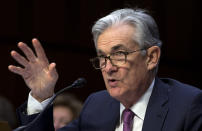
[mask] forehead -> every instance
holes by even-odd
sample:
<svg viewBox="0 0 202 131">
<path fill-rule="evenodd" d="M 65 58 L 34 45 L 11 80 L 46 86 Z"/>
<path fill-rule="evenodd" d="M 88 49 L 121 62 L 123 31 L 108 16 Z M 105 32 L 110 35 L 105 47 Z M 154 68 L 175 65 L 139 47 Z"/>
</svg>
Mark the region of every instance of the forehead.
<svg viewBox="0 0 202 131">
<path fill-rule="evenodd" d="M 135 29 L 131 25 L 123 24 L 117 24 L 119 25 L 115 25 L 111 27 L 110 27 L 103 32 L 98 38 L 97 43 L 97 49 L 98 53 L 101 52 L 110 53 L 110 52 L 122 49 L 128 50 L 126 49 L 136 48 L 134 47 L 138 45 L 134 42 L 133 38 L 135 34 Z"/>
</svg>

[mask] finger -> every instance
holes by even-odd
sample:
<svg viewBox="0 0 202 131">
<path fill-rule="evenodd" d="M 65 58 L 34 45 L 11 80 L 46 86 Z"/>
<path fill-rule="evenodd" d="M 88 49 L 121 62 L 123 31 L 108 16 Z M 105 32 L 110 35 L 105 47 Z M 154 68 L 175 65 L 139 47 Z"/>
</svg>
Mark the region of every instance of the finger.
<svg viewBox="0 0 202 131">
<path fill-rule="evenodd" d="M 24 69 L 23 68 L 12 65 L 9 65 L 8 68 L 11 72 L 18 74 L 22 76 L 23 76 Z"/>
<path fill-rule="evenodd" d="M 28 61 L 22 56 L 15 51 L 11 51 L 11 55 L 17 62 L 25 67 L 28 65 Z"/>
<path fill-rule="evenodd" d="M 38 41 L 35 37 L 32 41 L 34 47 L 38 58 L 39 59 L 43 61 L 47 64 L 49 64 L 47 57 L 43 48 L 40 42 L 39 43 L 39 39 Z"/>
<path fill-rule="evenodd" d="M 49 66 L 49 71 L 53 71 L 55 69 L 56 65 L 55 63 L 51 63 Z"/>
<path fill-rule="evenodd" d="M 52 77 L 58 77 L 58 76 L 55 66 L 56 68 L 56 64 L 55 63 L 51 63 L 49 66 L 49 72 Z"/>
<path fill-rule="evenodd" d="M 18 47 L 22 50 L 29 61 L 34 62 L 35 62 L 36 58 L 36 57 L 31 49 L 31 48 L 28 47 L 25 43 L 21 42 L 19 42 L 18 45 Z"/>
</svg>

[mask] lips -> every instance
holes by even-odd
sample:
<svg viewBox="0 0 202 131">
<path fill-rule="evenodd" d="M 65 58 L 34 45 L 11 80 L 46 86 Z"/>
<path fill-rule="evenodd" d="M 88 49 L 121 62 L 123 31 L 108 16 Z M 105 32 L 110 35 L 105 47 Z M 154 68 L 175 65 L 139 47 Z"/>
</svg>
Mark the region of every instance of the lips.
<svg viewBox="0 0 202 131">
<path fill-rule="evenodd" d="M 117 87 L 118 83 L 118 80 L 114 79 L 108 79 L 108 85 L 113 88 Z"/>
</svg>

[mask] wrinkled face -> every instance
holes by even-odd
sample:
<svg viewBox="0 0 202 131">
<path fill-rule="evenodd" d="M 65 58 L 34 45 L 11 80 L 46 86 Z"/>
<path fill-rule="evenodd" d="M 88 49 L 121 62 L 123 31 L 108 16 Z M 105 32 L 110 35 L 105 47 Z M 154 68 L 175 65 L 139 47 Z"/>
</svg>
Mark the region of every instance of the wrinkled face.
<svg viewBox="0 0 202 131">
<path fill-rule="evenodd" d="M 126 63 L 118 67 L 117 66 L 113 66 L 109 60 L 107 60 L 107 63 L 105 68 L 101 69 L 105 84 L 108 91 L 111 96 L 121 101 L 130 97 L 133 97 L 143 90 L 142 84 L 146 81 L 147 72 L 149 71 L 147 69 L 146 56 L 141 55 L 140 51 L 138 52 L 132 53 L 127 56 L 127 60 Z M 98 37 L 97 46 L 97 50 L 98 56 L 107 56 L 111 54 L 112 53 L 119 51 L 132 51 L 140 49 L 137 43 L 135 43 L 132 39 L 133 34 L 134 36 L 135 30 L 132 26 L 125 24 L 120 24 L 111 27 L 107 29 Z"/>
<path fill-rule="evenodd" d="M 65 126 L 66 125 L 70 122 L 71 122 L 73 118 L 73 114 L 69 108 L 64 106 L 55 106 L 53 110 L 54 123 L 55 131 L 56 131 L 60 128 Z"/>
</svg>

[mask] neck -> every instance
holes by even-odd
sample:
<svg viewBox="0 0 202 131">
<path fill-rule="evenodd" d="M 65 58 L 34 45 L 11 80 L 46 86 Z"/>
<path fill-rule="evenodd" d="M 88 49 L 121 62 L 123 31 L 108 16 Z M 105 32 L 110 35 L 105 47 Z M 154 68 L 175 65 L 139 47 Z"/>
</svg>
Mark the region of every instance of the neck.
<svg viewBox="0 0 202 131">
<path fill-rule="evenodd" d="M 137 88 L 137 90 L 129 92 L 130 93 L 127 93 L 125 98 L 119 101 L 124 105 L 125 108 L 129 108 L 131 107 L 138 102 L 138 101 L 145 93 L 150 86 L 154 78 L 154 76 L 152 77 L 148 77 L 148 78 L 143 81 L 145 82 L 140 83 L 139 86 L 140 87 L 142 88 Z"/>
</svg>

